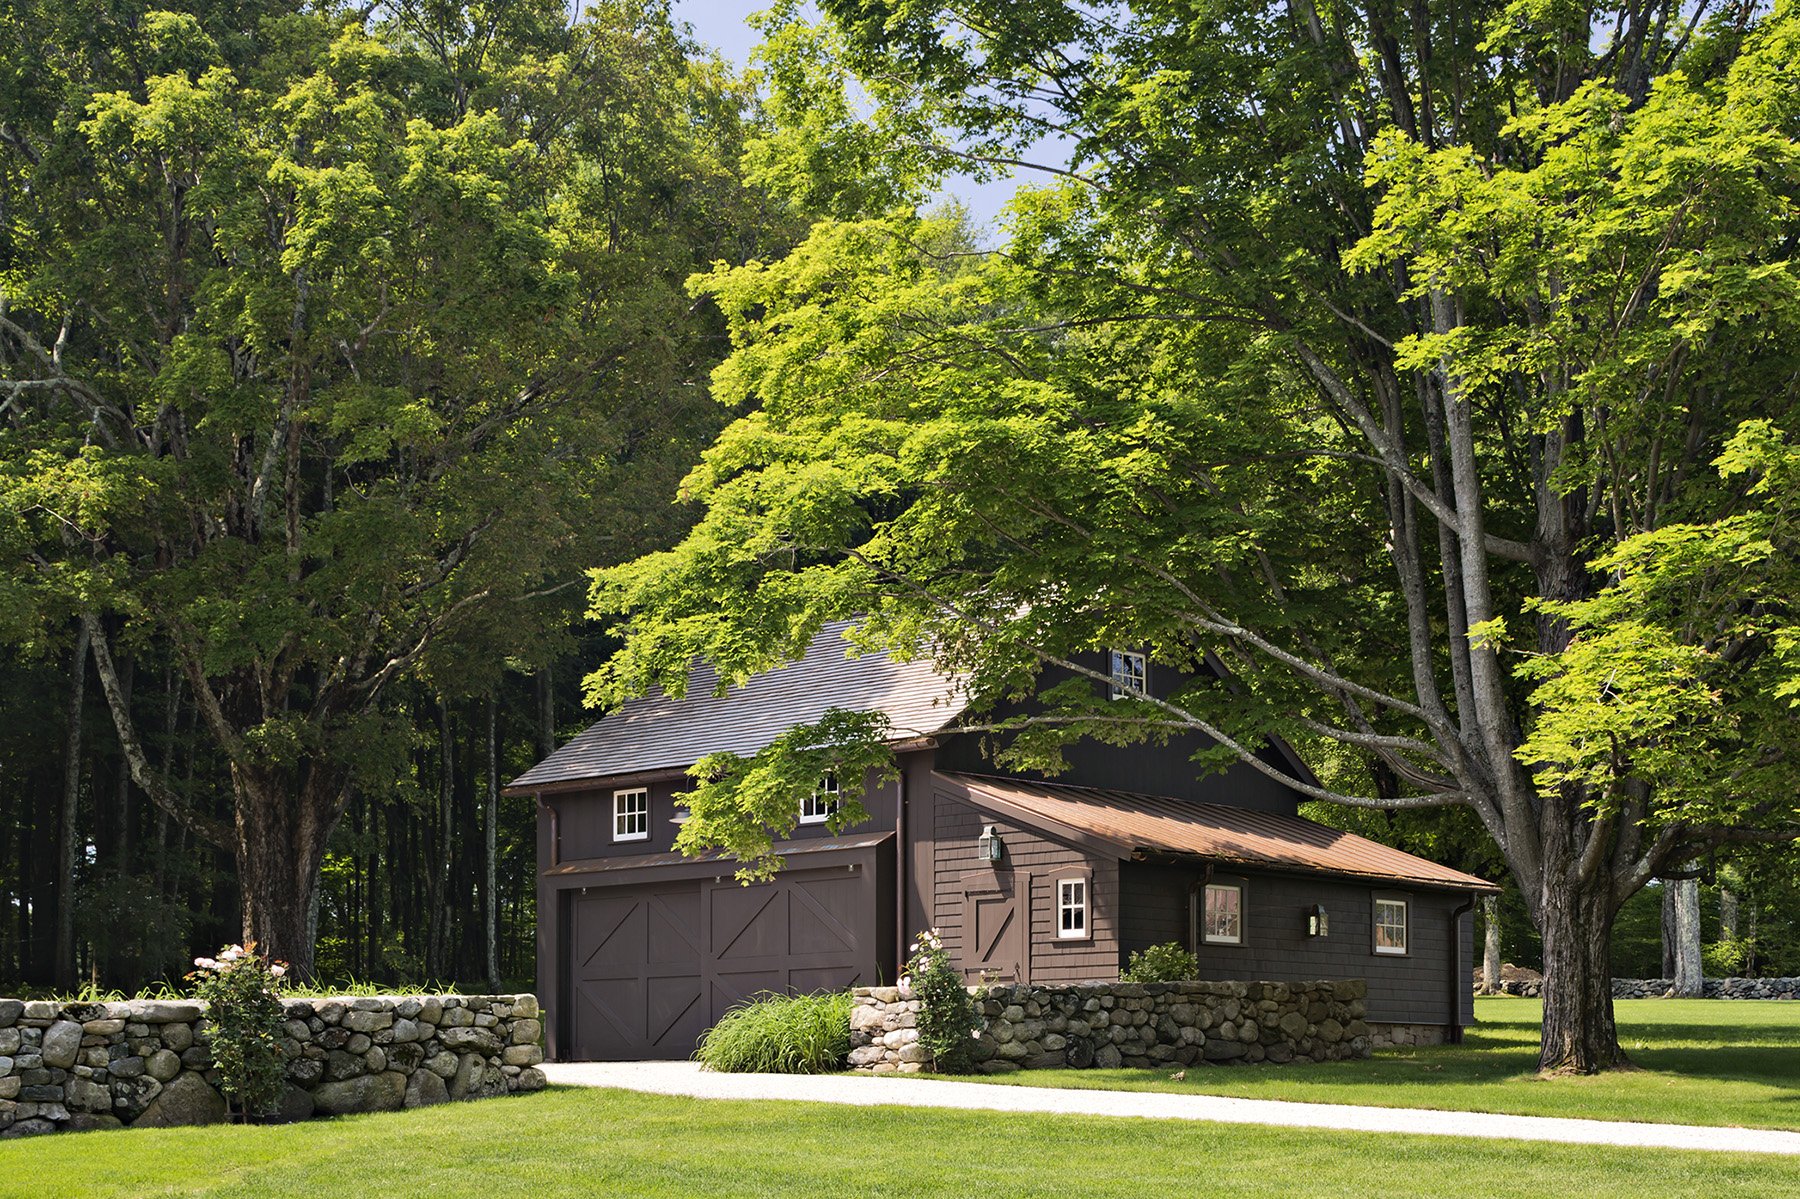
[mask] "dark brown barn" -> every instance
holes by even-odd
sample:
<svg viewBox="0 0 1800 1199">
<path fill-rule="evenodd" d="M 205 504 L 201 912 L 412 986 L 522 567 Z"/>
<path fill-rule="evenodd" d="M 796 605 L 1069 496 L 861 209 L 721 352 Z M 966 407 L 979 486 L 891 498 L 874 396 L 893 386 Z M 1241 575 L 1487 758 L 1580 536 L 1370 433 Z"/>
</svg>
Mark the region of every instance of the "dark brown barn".
<svg viewBox="0 0 1800 1199">
<path fill-rule="evenodd" d="M 964 704 L 955 687 L 924 664 L 846 656 L 842 624 L 824 629 L 803 660 L 716 697 L 712 672 L 698 667 L 683 701 L 656 697 L 628 702 L 519 777 L 508 790 L 539 799 L 538 988 L 549 1012 L 549 1055 L 556 1060 L 683 1058 L 729 1007 L 757 991 L 835 988 L 894 980 L 913 934 L 934 926 L 969 976 L 1045 983 L 1116 979 L 1131 951 L 1174 940 L 1194 950 L 1206 979 L 1367 978 L 1371 1024 L 1410 1027 L 1418 1037 L 1454 1036 L 1470 1019 L 1471 901 L 1494 887 L 1480 879 L 1297 816 L 1298 794 L 1246 764 L 1199 778 L 1191 759 L 1201 740 L 1123 749 L 1086 742 L 1069 749 L 1069 770 L 1051 782 L 996 771 L 976 735 L 957 732 Z M 835 834 L 826 826 L 831 794 L 795 796 L 800 823 L 779 848 L 785 865 L 773 883 L 741 886 L 728 859 L 687 859 L 672 851 L 689 766 L 709 752 L 751 753 L 832 708 L 885 712 L 896 731 L 900 778 L 863 789 L 869 821 Z M 1180 680 L 1137 654 L 1112 655 L 1117 685 L 1167 694 Z M 1285 747 L 1270 747 L 1269 761 L 1306 775 Z"/>
</svg>

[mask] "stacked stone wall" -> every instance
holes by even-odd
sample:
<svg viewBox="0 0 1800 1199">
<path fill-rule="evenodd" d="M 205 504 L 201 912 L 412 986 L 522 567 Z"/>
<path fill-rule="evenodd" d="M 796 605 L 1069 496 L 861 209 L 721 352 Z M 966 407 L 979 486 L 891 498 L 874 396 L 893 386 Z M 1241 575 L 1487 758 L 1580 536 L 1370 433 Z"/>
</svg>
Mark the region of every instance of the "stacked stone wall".
<svg viewBox="0 0 1800 1199">
<path fill-rule="evenodd" d="M 1144 1067 L 1209 1063 L 1321 1061 L 1368 1057 L 1372 1044 L 1370 1026 L 1365 1022 L 1367 986 L 1361 979 L 1296 983 L 1266 982 L 1091 983 L 1062 986 L 995 986 L 971 989 L 980 1021 L 973 1048 L 978 1070 L 990 1073 L 1033 1068 Z M 852 1012 L 850 1065 L 870 1073 L 915 1073 L 930 1064 L 916 1029 L 922 1002 L 907 988 L 857 988 Z"/>
<path fill-rule="evenodd" d="M 1704 980 L 1704 998 L 1724 999 L 1800 1000 L 1800 978 L 1708 978 Z M 1624 979 L 1614 978 L 1613 992 L 1615 999 L 1661 998 L 1670 995 L 1676 983 L 1670 979 Z M 1497 993 L 1535 998 L 1541 996 L 1541 980 L 1534 978 L 1502 979 Z M 1480 977 L 1477 971 L 1476 986 L 1480 986 Z"/>
<path fill-rule="evenodd" d="M 403 996 L 285 999 L 282 1045 L 287 1073 L 276 1119 L 390 1110 L 543 1088 L 539 1003 L 532 995 L 493 996 Z M 217 1122 L 228 1117 L 210 1051 L 205 1004 L 189 1001 L 137 1000 L 99 1004 L 0 999 L 0 1136 L 131 1126 L 161 1126 Z"/>
</svg>

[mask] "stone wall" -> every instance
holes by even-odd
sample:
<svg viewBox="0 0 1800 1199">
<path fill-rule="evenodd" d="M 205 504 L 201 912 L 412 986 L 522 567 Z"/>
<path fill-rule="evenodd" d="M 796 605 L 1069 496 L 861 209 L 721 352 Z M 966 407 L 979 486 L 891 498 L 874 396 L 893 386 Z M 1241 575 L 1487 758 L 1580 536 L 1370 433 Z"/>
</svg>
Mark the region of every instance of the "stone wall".
<svg viewBox="0 0 1800 1199">
<path fill-rule="evenodd" d="M 1368 1057 L 1372 1032 L 1365 1022 L 1367 986 L 1363 980 L 1288 982 L 1083 983 L 1064 986 L 994 986 L 971 989 L 980 1018 L 974 1051 L 978 1070 L 991 1073 L 1027 1068 L 1143 1067 L 1205 1063 L 1318 1061 Z M 926 1068 L 927 1054 L 918 1042 L 919 1000 L 906 988 L 856 988 L 851 1020 L 851 1066 L 869 1073 L 916 1073 Z"/>
<path fill-rule="evenodd" d="M 1800 1000 L 1800 978 L 1708 978 L 1704 980 L 1704 997 L 1724 999 Z M 1669 996 L 1675 981 L 1668 979 L 1614 979 L 1613 983 L 1613 994 L 1616 999 L 1659 998 Z M 1533 978 L 1502 979 L 1498 993 L 1517 996 L 1538 997 L 1541 993 L 1541 980 Z M 1478 988 L 1480 982 L 1478 973 L 1476 981 Z"/>
<path fill-rule="evenodd" d="M 543 1088 L 541 1030 L 537 1000 L 532 995 L 285 999 L 283 1048 L 288 1068 L 277 1120 L 385 1110 Z M 227 1118 L 208 1047 L 209 1031 L 203 1003 L 185 1001 L 78 1003 L 0 999 L 0 1137 L 96 1128 L 210 1123 Z"/>
</svg>

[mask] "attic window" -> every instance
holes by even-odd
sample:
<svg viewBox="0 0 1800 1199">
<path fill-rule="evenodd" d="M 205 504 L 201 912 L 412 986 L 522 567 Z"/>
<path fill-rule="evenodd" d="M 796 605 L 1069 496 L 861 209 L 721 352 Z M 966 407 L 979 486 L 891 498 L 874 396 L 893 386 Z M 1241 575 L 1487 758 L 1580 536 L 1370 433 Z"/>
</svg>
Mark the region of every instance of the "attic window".
<svg viewBox="0 0 1800 1199">
<path fill-rule="evenodd" d="M 1111 650 L 1111 680 L 1110 697 L 1115 700 L 1143 696 L 1147 689 L 1147 662 L 1145 654 L 1131 651 Z"/>
<path fill-rule="evenodd" d="M 647 789 L 641 789 L 614 791 L 614 841 L 626 841 L 647 840 L 649 835 L 649 802 Z"/>
<path fill-rule="evenodd" d="M 828 772 L 821 778 L 819 789 L 801 799 L 799 820 L 800 824 L 819 824 L 827 822 L 838 811 L 841 804 L 840 785 L 834 772 Z"/>
</svg>

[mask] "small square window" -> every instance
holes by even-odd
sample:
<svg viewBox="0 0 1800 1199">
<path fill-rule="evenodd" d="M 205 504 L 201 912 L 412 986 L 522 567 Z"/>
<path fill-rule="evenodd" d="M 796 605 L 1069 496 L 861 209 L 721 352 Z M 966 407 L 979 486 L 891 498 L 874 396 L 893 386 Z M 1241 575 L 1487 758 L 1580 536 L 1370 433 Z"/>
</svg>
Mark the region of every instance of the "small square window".
<svg viewBox="0 0 1800 1199">
<path fill-rule="evenodd" d="M 839 783 L 834 772 L 827 772 L 821 780 L 817 790 L 801 799 L 799 824 L 818 824 L 825 823 L 836 814 L 842 804 Z"/>
<path fill-rule="evenodd" d="M 1131 651 L 1112 650 L 1110 674 L 1111 680 L 1110 696 L 1114 700 L 1131 697 L 1141 697 L 1147 693 L 1147 660 L 1145 654 Z"/>
<path fill-rule="evenodd" d="M 614 841 L 647 840 L 649 835 L 649 798 L 647 789 L 634 789 L 614 792 Z"/>
<path fill-rule="evenodd" d="M 1373 952 L 1382 955 L 1405 955 L 1408 951 L 1408 903 L 1402 899 L 1378 898 L 1373 903 Z"/>
<path fill-rule="evenodd" d="M 1203 938 L 1206 943 L 1221 944 L 1242 944 L 1243 938 L 1242 886 L 1234 884 L 1208 884 L 1205 889 L 1203 921 Z"/>
<path fill-rule="evenodd" d="M 1058 939 L 1081 939 L 1089 936 L 1088 904 L 1088 881 L 1084 878 L 1067 878 L 1057 880 Z"/>
</svg>

